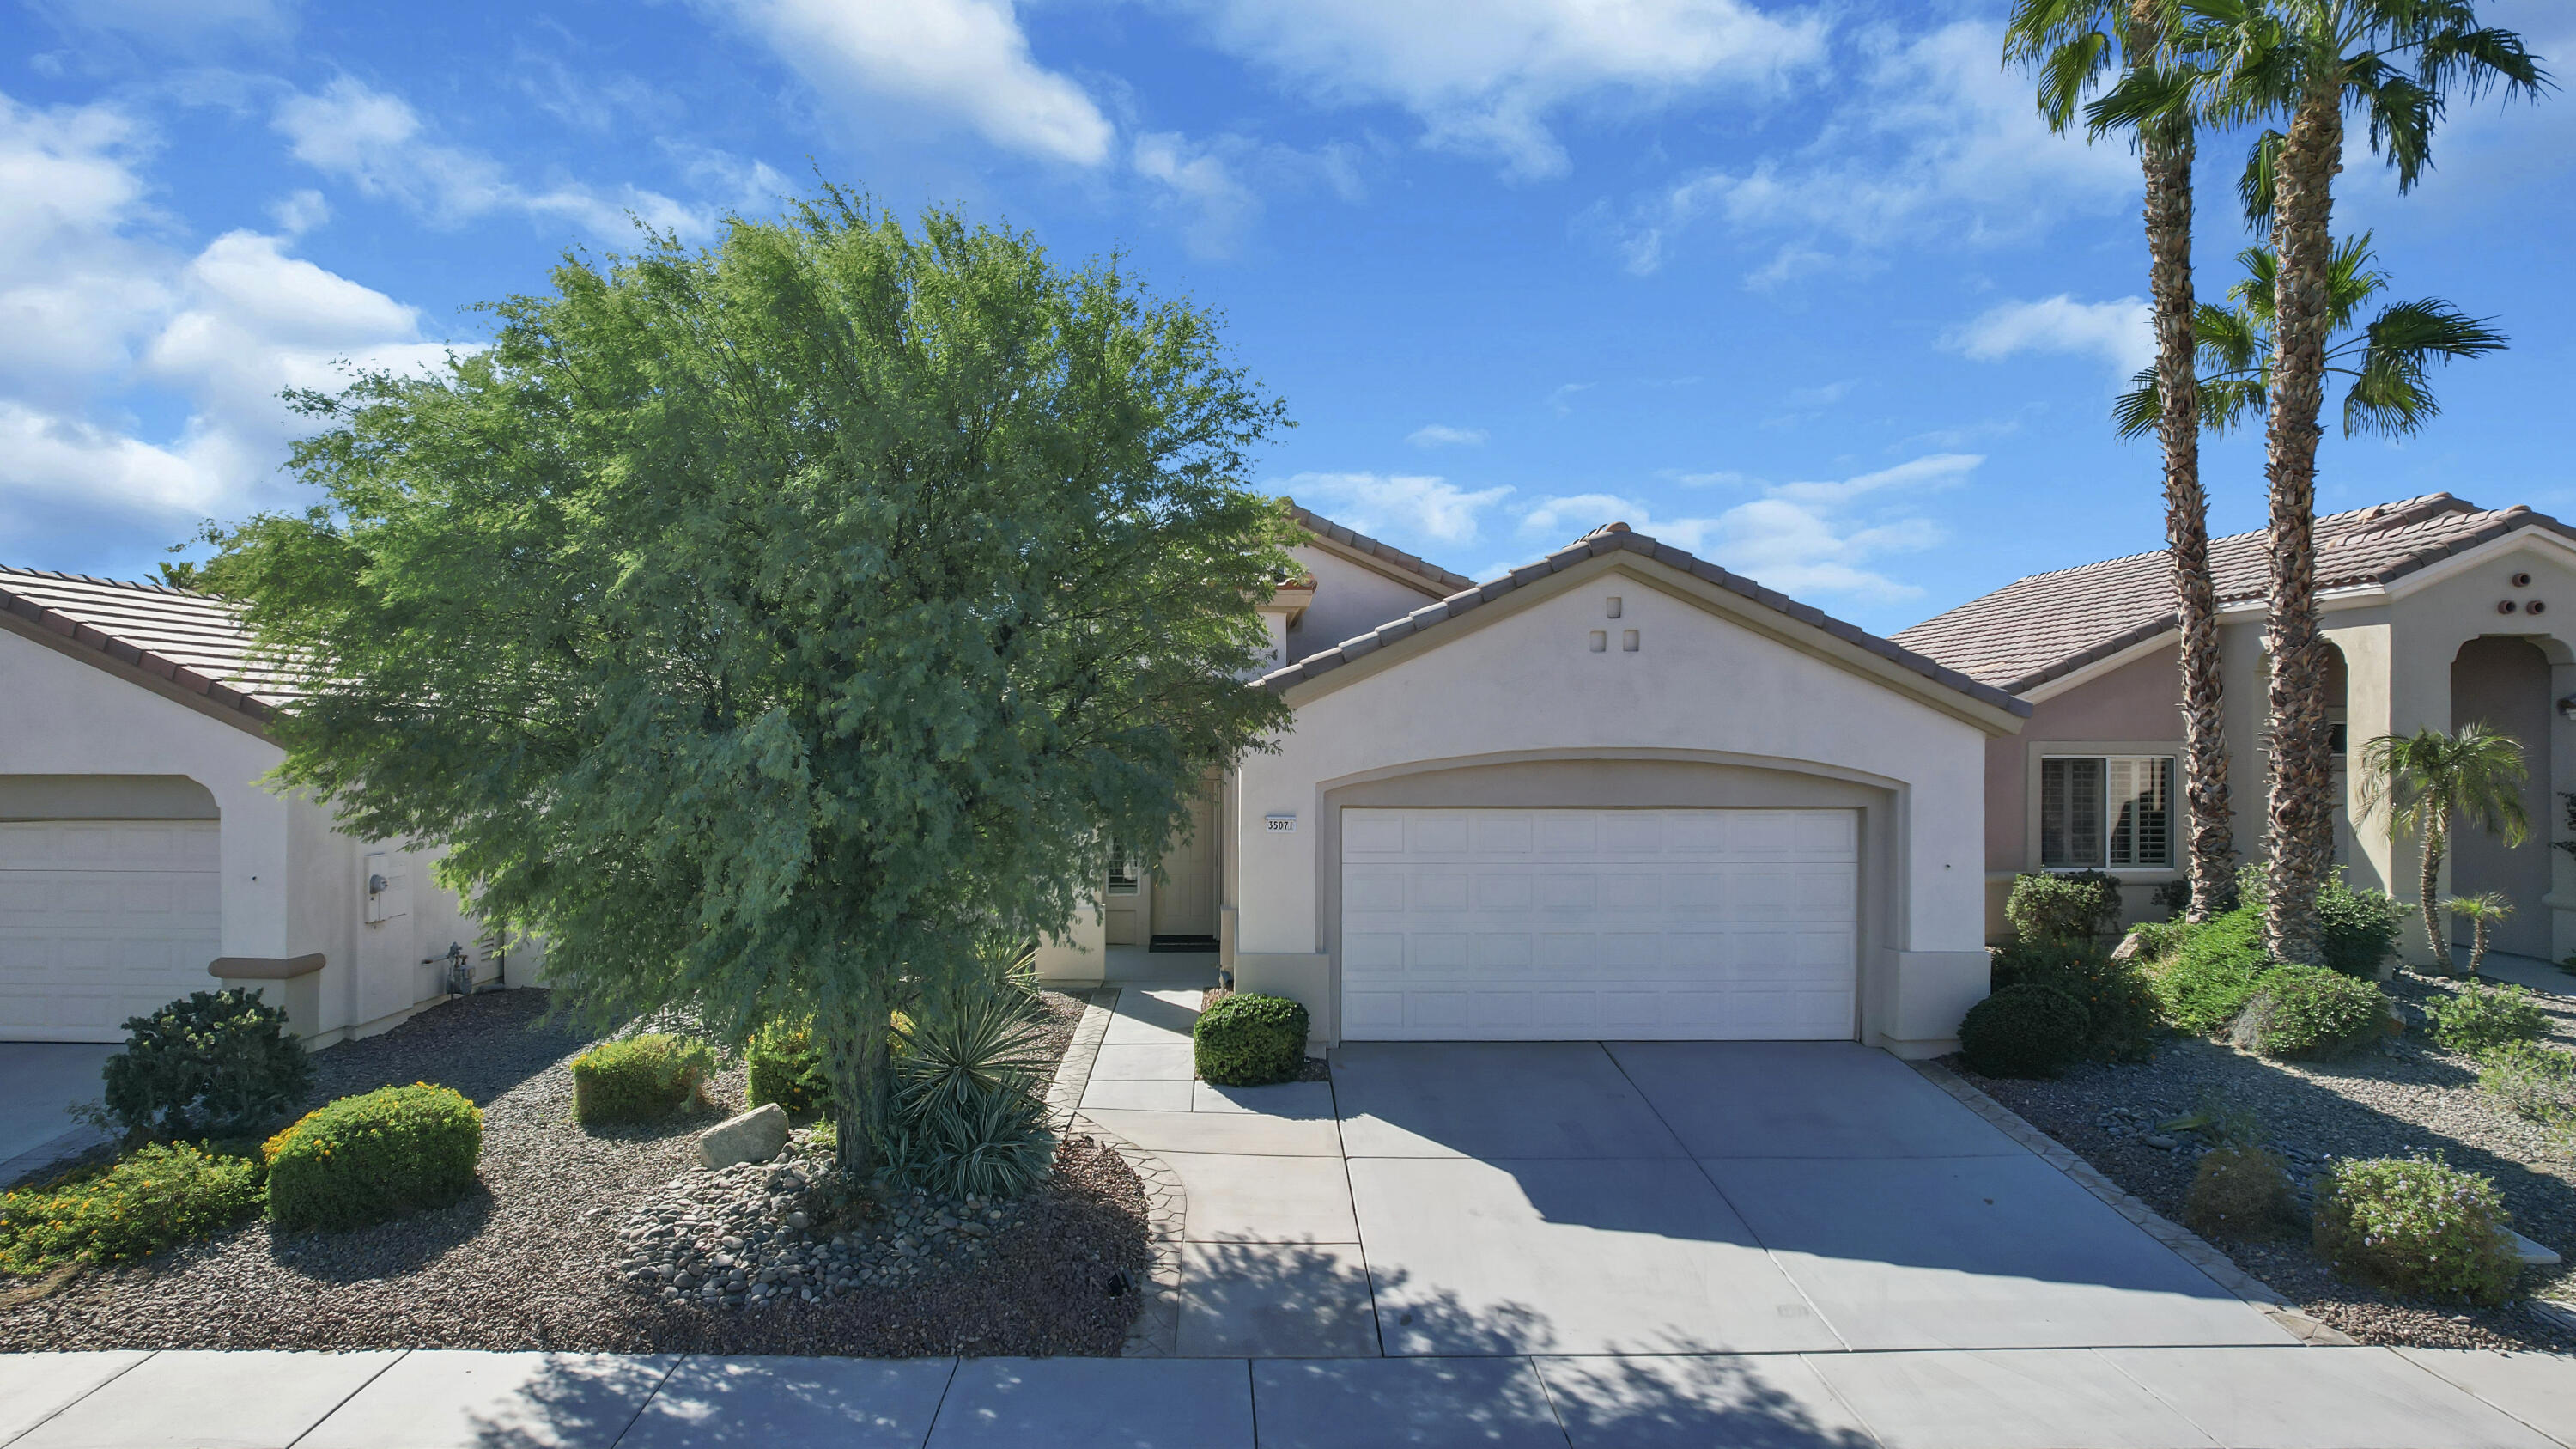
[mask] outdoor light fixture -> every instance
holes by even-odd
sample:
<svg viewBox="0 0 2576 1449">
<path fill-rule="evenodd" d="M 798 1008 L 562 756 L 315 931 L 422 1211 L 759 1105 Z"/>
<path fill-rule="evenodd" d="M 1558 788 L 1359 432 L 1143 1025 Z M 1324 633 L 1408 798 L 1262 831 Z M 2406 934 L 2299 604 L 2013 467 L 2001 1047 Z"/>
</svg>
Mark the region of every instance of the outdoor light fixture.
<svg viewBox="0 0 2576 1449">
<path fill-rule="evenodd" d="M 2571 721 L 2576 721 L 2576 695 L 2572 695 L 2557 702 L 2557 709 L 2562 717 Z"/>
</svg>

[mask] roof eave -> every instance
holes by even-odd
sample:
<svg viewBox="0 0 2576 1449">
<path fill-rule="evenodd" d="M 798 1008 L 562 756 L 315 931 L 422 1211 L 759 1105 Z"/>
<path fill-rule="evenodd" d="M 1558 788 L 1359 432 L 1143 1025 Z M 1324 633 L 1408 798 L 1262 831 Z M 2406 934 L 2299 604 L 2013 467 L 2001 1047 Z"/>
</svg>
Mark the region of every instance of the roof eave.
<svg viewBox="0 0 2576 1449">
<path fill-rule="evenodd" d="M 277 716 L 274 707 L 187 666 L 103 632 L 86 623 L 0 587 L 0 627 L 137 684 L 264 739 L 272 739 L 267 725 Z"/>
</svg>

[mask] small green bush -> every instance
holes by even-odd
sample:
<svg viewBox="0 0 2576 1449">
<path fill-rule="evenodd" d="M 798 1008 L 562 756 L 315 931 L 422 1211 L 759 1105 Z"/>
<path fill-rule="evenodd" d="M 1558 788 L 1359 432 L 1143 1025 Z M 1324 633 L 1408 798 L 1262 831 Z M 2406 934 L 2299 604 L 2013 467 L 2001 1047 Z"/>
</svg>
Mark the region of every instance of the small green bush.
<svg viewBox="0 0 2576 1449">
<path fill-rule="evenodd" d="M 1193 1031 L 1195 1065 L 1198 1076 L 1212 1084 L 1234 1086 L 1256 1086 L 1293 1080 L 1301 1069 L 1311 1020 L 1305 1006 L 1289 998 L 1255 993 L 1238 993 L 1222 998 L 1200 1014 Z"/>
<path fill-rule="evenodd" d="M 2186 1195 L 2184 1212 L 2187 1225 L 2206 1236 L 2249 1237 L 2273 1231 L 2292 1221 L 2296 1206 L 2293 1191 L 2283 1159 L 2262 1147 L 2229 1142 L 2203 1155 Z"/>
<path fill-rule="evenodd" d="M 2508 1218 L 2492 1181 L 2432 1159 L 2346 1160 L 2337 1164 L 2315 1199 L 2313 1244 L 2319 1256 L 2349 1279 L 2411 1296 L 2494 1304 L 2508 1297 L 2520 1266 L 2505 1228 Z"/>
<path fill-rule="evenodd" d="M 2161 961 L 2175 953 L 2197 928 L 2197 924 L 2186 920 L 2173 920 L 2162 922 L 2147 922 L 2131 927 L 2127 935 L 2138 943 L 2133 959 L 2142 965 Z"/>
<path fill-rule="evenodd" d="M 648 1033 L 601 1043 L 570 1064 L 575 1088 L 574 1117 L 585 1125 L 593 1126 L 661 1120 L 681 1111 L 698 1098 L 702 1085 L 714 1070 L 714 1055 L 706 1043 L 661 1033 Z"/>
<path fill-rule="evenodd" d="M 2123 910 L 2117 878 L 2098 871 L 2017 875 L 2006 903 L 2006 915 L 2018 939 L 2036 942 L 2087 942 L 2116 930 Z"/>
<path fill-rule="evenodd" d="M 2088 1028 L 2076 1057 L 2106 1061 L 2141 1060 L 2151 1052 L 2159 1021 L 2156 1003 L 2143 974 L 2133 962 L 2113 960 L 2098 947 L 2056 943 L 2029 943 L 2017 940 L 1995 951 L 1991 973 L 1991 989 L 1998 991 L 2025 984 L 2047 986 L 2066 994 L 2085 1008 Z"/>
<path fill-rule="evenodd" d="M 192 1138 L 258 1135 L 303 1100 L 312 1087 L 312 1067 L 302 1044 L 286 1031 L 287 1013 L 264 1004 L 254 991 L 197 992 L 123 1024 L 130 1034 L 123 1050 L 103 1065 L 105 1111 L 133 1137 Z"/>
<path fill-rule="evenodd" d="M 2234 1044 L 2267 1057 L 2292 1059 L 2331 1057 L 2355 1050 L 2384 1037 L 2388 1025 L 2388 998 L 2376 983 L 2322 967 L 2283 965 L 2264 973 L 2231 1026 Z"/>
<path fill-rule="evenodd" d="M 189 1144 L 150 1144 L 105 1168 L 78 1173 L 43 1187 L 0 1193 L 0 1273 L 32 1274 L 71 1262 L 110 1264 L 139 1258 L 165 1247 L 204 1237 L 259 1211 L 264 1170 L 256 1159 Z"/>
<path fill-rule="evenodd" d="M 2576 1055 L 2550 1049 L 2528 1041 L 2512 1041 L 2486 1051 L 2481 1061 L 2479 1087 L 2519 1117 L 2544 1125 L 2563 1137 L 2576 1138 Z"/>
<path fill-rule="evenodd" d="M 1961 1053 L 1972 1070 L 1989 1077 L 2047 1077 L 2083 1055 L 2091 1028 L 2084 1005 L 2054 986 L 2022 983 L 1994 993 L 1969 1009 L 1960 1026 Z"/>
<path fill-rule="evenodd" d="M 2259 908 L 2248 906 L 2201 925 L 2171 957 L 2154 967 L 2148 979 L 2165 1021 L 2177 1029 L 2196 1035 L 2213 1035 L 2229 1026 L 2254 992 L 2258 979 L 2272 964 L 2261 952 L 2262 919 Z"/>
<path fill-rule="evenodd" d="M 775 1102 L 792 1117 L 801 1117 L 828 1108 L 831 1088 L 824 1067 L 824 1055 L 809 1025 L 778 1024 L 755 1033 L 747 1047 L 747 1106 L 754 1107 Z"/>
<path fill-rule="evenodd" d="M 2321 883 L 2317 901 L 2320 947 L 2324 966 L 2353 976 L 2372 977 L 2395 949 L 2406 912 L 2405 906 L 2385 893 L 2374 889 L 2352 890 L 2338 874 L 2329 874 Z"/>
<path fill-rule="evenodd" d="M 287 1229 L 357 1227 L 413 1209 L 442 1206 L 460 1199 L 473 1188 L 482 1138 L 482 1113 L 466 1097 L 448 1088 L 418 1084 L 338 1099 L 308 1114 L 265 1144 L 269 1215 Z"/>
<path fill-rule="evenodd" d="M 2428 1007 L 2437 1041 L 2447 1050 L 2477 1057 L 2510 1043 L 2538 1041 L 2549 1034 L 2552 1022 L 2521 986 L 2492 986 L 2474 982 L 2449 998 Z"/>
</svg>

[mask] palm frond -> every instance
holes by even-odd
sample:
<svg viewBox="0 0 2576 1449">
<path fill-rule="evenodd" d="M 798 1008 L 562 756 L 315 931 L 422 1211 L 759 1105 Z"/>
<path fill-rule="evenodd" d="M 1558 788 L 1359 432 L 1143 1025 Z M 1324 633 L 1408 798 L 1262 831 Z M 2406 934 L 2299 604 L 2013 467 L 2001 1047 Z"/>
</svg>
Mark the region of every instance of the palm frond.
<svg viewBox="0 0 2576 1449">
<path fill-rule="evenodd" d="M 2281 131 L 2266 128 L 2249 147 L 2247 161 L 2238 183 L 2238 194 L 2243 217 L 2249 230 L 2267 233 L 2271 228 L 2277 184 L 2278 159 L 2287 138 Z"/>
<path fill-rule="evenodd" d="M 2163 408 L 2158 369 L 2150 365 L 2133 375 L 2130 388 L 2115 398 L 2113 416 L 2119 438 L 2134 439 L 2155 433 L 2161 421 Z"/>
<path fill-rule="evenodd" d="M 2484 319 L 2473 318 L 2439 298 L 2390 305 L 2366 331 L 2352 385 L 2346 393 L 2343 422 L 2346 435 L 2410 436 L 2439 413 L 2439 405 L 2427 379 L 2431 364 L 2501 350 L 2507 339 Z"/>
</svg>

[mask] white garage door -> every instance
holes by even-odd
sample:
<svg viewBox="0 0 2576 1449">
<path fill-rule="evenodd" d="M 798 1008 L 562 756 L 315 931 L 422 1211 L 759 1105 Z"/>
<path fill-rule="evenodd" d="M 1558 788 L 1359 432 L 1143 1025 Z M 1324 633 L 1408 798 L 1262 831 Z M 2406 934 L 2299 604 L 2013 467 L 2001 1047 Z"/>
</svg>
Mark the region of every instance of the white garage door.
<svg viewBox="0 0 2576 1449">
<path fill-rule="evenodd" d="M 1342 1035 L 1354 1039 L 1847 1039 L 1854 1034 L 1856 976 L 1857 814 L 1850 810 L 1455 810 L 1350 808 L 1342 812 Z"/>
<path fill-rule="evenodd" d="M 216 988 L 207 965 L 220 954 L 218 821 L 45 821 L 0 823 L 0 1040 L 122 1041 L 121 1023 L 191 992 Z"/>
</svg>

